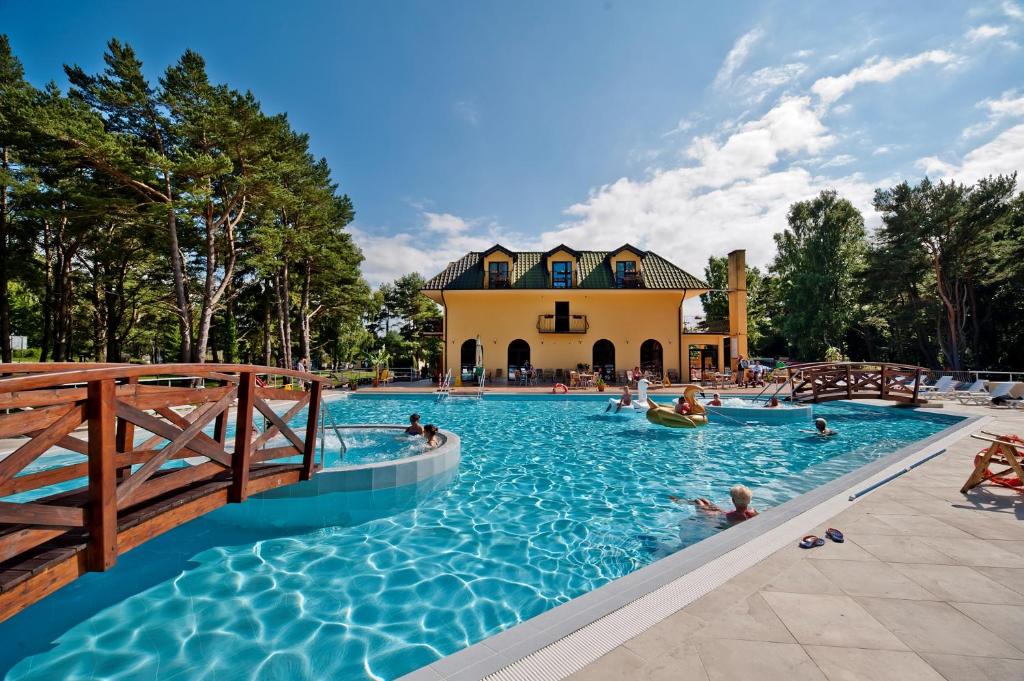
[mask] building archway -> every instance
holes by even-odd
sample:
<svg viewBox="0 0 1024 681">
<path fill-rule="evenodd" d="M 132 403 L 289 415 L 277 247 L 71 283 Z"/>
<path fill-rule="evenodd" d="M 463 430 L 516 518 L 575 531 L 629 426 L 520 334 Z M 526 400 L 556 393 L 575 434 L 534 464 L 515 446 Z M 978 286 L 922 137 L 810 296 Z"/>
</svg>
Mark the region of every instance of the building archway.
<svg viewBox="0 0 1024 681">
<path fill-rule="evenodd" d="M 470 371 L 476 366 L 476 347 L 477 343 L 476 339 L 470 339 L 463 342 L 460 351 L 460 368 L 464 371 L 468 369 Z"/>
<path fill-rule="evenodd" d="M 607 339 L 600 339 L 594 343 L 592 353 L 592 368 L 607 380 L 615 378 L 615 348 L 613 343 Z"/>
<path fill-rule="evenodd" d="M 642 344 L 640 350 L 640 367 L 642 371 L 648 371 L 660 380 L 663 375 L 663 351 L 661 343 L 654 339 L 647 339 Z"/>
<path fill-rule="evenodd" d="M 507 356 L 508 371 L 510 375 L 516 370 L 521 368 L 530 362 L 530 346 L 525 340 L 517 339 L 511 342 L 508 347 Z"/>
</svg>

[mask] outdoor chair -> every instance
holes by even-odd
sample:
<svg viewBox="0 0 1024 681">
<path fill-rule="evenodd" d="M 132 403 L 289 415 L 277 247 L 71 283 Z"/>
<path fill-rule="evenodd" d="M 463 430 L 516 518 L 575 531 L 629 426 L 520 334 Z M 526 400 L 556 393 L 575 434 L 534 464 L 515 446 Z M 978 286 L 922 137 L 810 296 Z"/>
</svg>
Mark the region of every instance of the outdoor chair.
<svg viewBox="0 0 1024 681">
<path fill-rule="evenodd" d="M 570 371 L 569 373 L 570 379 L 569 388 L 576 388 L 580 387 L 580 382 L 578 373 L 575 371 Z"/>
<path fill-rule="evenodd" d="M 1023 491 L 1024 472 L 1021 462 L 1024 455 L 1024 440 L 1015 435 L 1002 435 L 981 431 L 981 435 L 972 433 L 971 437 L 990 443 L 989 447 L 976 456 L 974 470 L 960 491 L 964 493 L 984 482 L 990 483 Z M 989 466 L 993 465 L 1006 467 L 1002 470 L 992 471 Z M 1010 477 L 1010 473 L 1016 474 Z"/>
<path fill-rule="evenodd" d="M 964 405 L 977 405 L 981 407 L 997 407 L 1004 404 L 1008 407 L 1016 407 L 1020 404 L 1021 400 L 1010 396 L 1010 395 L 1017 383 L 1000 383 L 990 390 L 982 390 L 965 394 L 959 394 L 955 397 Z"/>
<path fill-rule="evenodd" d="M 557 383 L 564 383 L 564 373 L 562 369 L 554 369 L 554 381 Z"/>
<path fill-rule="evenodd" d="M 919 388 L 919 396 L 926 397 L 947 397 L 953 393 L 956 386 L 956 382 L 952 376 L 942 376 L 932 385 L 924 385 Z"/>
</svg>

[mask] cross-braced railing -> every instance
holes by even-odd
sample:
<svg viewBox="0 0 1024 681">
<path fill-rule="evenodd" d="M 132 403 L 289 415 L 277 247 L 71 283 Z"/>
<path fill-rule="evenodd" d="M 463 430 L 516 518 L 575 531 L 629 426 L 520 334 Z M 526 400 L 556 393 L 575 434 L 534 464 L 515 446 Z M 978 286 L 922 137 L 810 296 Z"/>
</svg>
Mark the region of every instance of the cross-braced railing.
<svg viewBox="0 0 1024 681">
<path fill-rule="evenodd" d="M 794 365 L 789 368 L 792 400 L 817 402 L 841 399 L 862 399 L 869 398 L 918 403 L 922 379 L 928 370 L 921 367 L 891 363 L 830 362 Z"/>
<path fill-rule="evenodd" d="M 85 554 L 83 570 L 105 570 L 115 564 L 119 553 L 225 502 L 242 502 L 252 493 L 313 476 L 317 423 L 324 379 L 298 371 L 232 364 L 116 365 L 0 364 L 0 375 L 26 374 L 0 380 L 0 439 L 14 439 L 10 451 L 0 462 L 0 598 L 12 583 L 3 576 L 17 573 L 19 557 L 39 560 L 40 551 L 55 538 L 66 539 L 63 545 L 78 544 Z M 291 382 L 287 389 L 267 387 L 260 376 L 281 375 Z M 180 507 L 207 494 L 220 496 L 198 509 L 183 513 Z M 43 457 L 58 447 L 85 456 L 69 463 L 66 457 Z M 304 433 L 297 433 L 290 424 L 305 409 Z M 178 515 L 161 523 L 147 523 L 156 516 L 174 512 Z M 273 400 L 289 403 L 281 415 L 270 405 Z M 0 604 L 0 620 L 7 609 Z M 157 385 L 150 376 L 169 385 Z M 126 538 L 128 526 L 136 530 Z"/>
</svg>

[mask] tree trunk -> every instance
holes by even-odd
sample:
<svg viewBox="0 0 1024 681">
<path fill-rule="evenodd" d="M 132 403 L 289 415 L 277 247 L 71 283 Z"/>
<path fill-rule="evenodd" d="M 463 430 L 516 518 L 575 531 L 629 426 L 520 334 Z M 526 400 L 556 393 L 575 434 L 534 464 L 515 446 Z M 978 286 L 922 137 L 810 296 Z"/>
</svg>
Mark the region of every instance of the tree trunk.
<svg viewBox="0 0 1024 681">
<path fill-rule="evenodd" d="M 167 224 L 169 243 L 179 327 L 181 337 L 180 358 L 182 362 L 189 362 L 192 354 L 192 312 L 185 287 L 185 281 L 184 268 L 179 246 L 176 224 L 176 214 L 174 208 L 170 174 L 165 171 L 164 175 L 166 195 L 168 199 L 168 220 Z"/>
<path fill-rule="evenodd" d="M 0 360 L 4 363 L 10 363 L 13 358 L 11 343 L 11 328 L 9 294 L 9 279 L 10 275 L 9 266 L 9 209 L 7 187 L 4 183 L 0 188 Z M 0 164 L 6 177 L 9 170 L 9 154 L 7 146 L 0 148 Z"/>
<path fill-rule="evenodd" d="M 282 359 L 286 368 L 293 368 L 292 358 L 289 296 L 288 279 L 288 265 L 284 262 L 276 277 L 276 293 L 279 331 L 280 335 Z"/>
<path fill-rule="evenodd" d="M 304 268 L 303 284 L 300 307 L 300 320 L 301 328 L 300 351 L 301 357 L 307 370 L 311 368 L 311 336 L 310 327 L 311 315 L 309 310 L 311 291 L 311 268 L 308 260 Z"/>
<path fill-rule="evenodd" d="M 941 264 L 937 253 L 932 253 L 933 270 L 936 278 L 937 290 L 944 306 L 948 336 L 947 354 L 952 370 L 957 371 L 961 370 L 961 363 L 957 311 L 950 298 L 946 289 L 947 284 L 942 273 Z"/>
<path fill-rule="evenodd" d="M 53 333 L 53 309 L 54 305 L 53 288 L 53 251 L 50 233 L 50 224 L 48 220 L 43 220 L 43 227 L 44 281 L 43 307 L 42 311 L 42 331 L 40 361 L 45 363 L 49 358 Z"/>
<path fill-rule="evenodd" d="M 272 316 L 269 295 L 269 291 L 265 290 L 263 298 L 263 322 L 262 326 L 263 344 L 263 362 L 264 366 L 273 366 L 272 361 L 272 336 L 271 332 Z"/>
<path fill-rule="evenodd" d="M 108 319 L 105 289 L 106 285 L 104 269 L 101 264 L 94 262 L 92 277 L 93 324 L 92 329 L 94 362 L 106 362 L 106 331 L 108 323 Z"/>
</svg>

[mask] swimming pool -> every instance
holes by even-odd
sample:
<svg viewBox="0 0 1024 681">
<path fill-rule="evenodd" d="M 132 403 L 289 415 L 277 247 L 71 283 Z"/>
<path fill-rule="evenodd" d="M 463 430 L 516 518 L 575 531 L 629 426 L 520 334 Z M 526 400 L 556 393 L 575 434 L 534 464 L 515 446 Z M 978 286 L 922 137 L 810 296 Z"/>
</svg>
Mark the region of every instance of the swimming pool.
<svg viewBox="0 0 1024 681">
<path fill-rule="evenodd" d="M 91 573 L 1 625 L 0 668 L 9 679 L 87 678 L 336 679 L 392 679 L 578 596 L 719 531 L 714 523 L 666 499 L 669 494 L 727 502 L 729 486 L 741 482 L 754 489 L 756 509 L 776 505 L 959 421 L 941 414 L 833 403 L 814 407 L 841 435 L 825 440 L 799 431 L 809 424 L 735 426 L 718 423 L 692 430 L 660 429 L 642 417 L 604 417 L 605 397 L 489 396 L 484 400 L 435 403 L 431 396 L 358 395 L 329 403 L 338 423 L 403 422 L 412 410 L 462 437 L 462 461 L 458 479 L 410 509 L 352 526 L 327 528 L 301 535 L 267 536 L 258 529 L 233 527 L 212 513 L 122 556 L 111 573 Z"/>
</svg>

